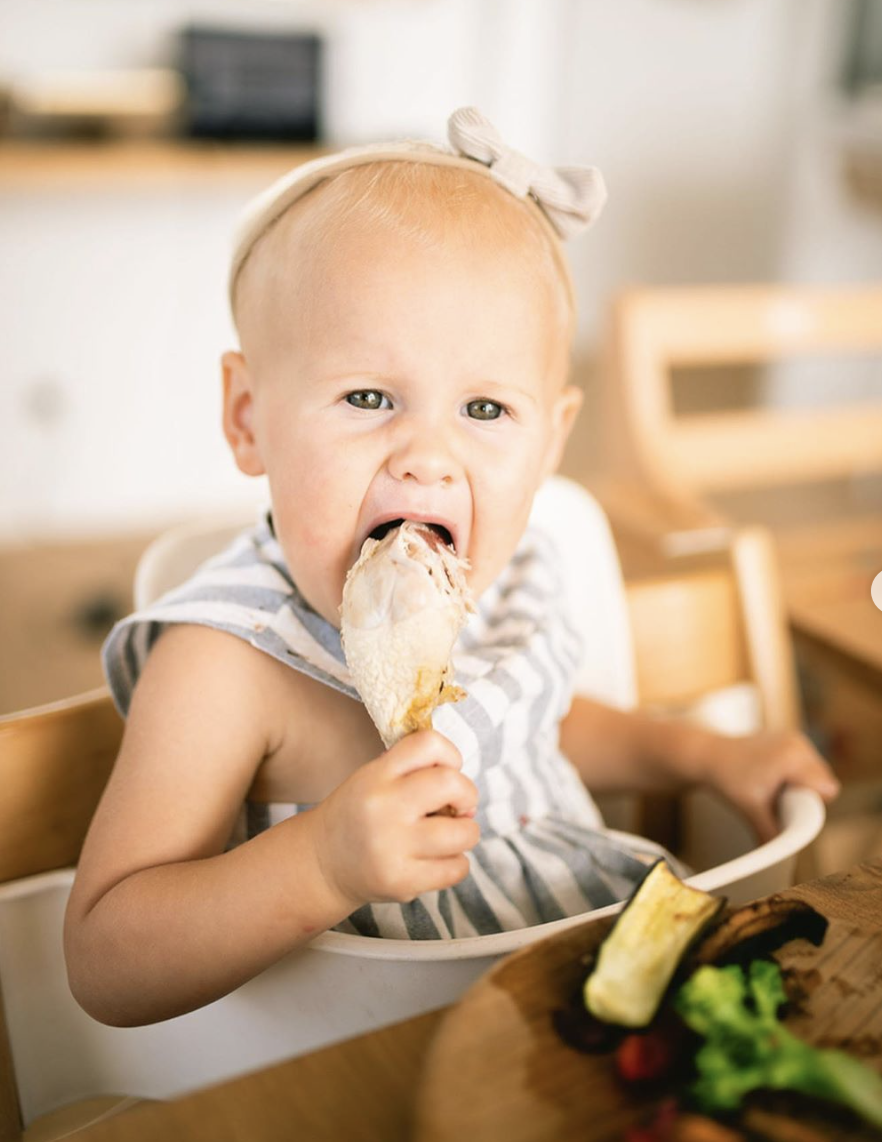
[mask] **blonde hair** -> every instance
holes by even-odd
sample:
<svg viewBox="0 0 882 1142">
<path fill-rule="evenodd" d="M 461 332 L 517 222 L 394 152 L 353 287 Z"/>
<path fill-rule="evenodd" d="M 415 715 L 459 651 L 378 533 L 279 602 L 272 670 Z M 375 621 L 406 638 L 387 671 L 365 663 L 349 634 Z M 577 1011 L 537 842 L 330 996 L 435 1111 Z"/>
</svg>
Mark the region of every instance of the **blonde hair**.
<svg viewBox="0 0 882 1142">
<path fill-rule="evenodd" d="M 560 242 L 532 200 L 519 200 L 485 175 L 456 167 L 409 159 L 375 161 L 344 169 L 313 187 L 266 227 L 239 266 L 232 289 L 233 315 L 237 325 L 255 263 L 265 263 L 273 253 L 285 263 L 284 248 L 290 233 L 297 231 L 297 249 L 302 256 L 321 252 L 349 239 L 348 223 L 390 232 L 428 250 L 440 249 L 453 240 L 480 251 L 489 248 L 514 255 L 522 264 L 539 291 L 545 290 L 568 347 L 575 332 L 575 300 L 572 280 Z M 309 227 L 296 225 L 309 212 Z M 286 263 L 269 269 L 282 273 Z"/>
</svg>

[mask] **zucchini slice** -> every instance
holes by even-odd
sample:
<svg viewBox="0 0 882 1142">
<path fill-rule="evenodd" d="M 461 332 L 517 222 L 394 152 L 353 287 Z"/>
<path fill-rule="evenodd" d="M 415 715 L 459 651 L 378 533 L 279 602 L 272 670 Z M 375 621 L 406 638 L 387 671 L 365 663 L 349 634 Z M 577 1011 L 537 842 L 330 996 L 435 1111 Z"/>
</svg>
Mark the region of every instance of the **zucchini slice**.
<svg viewBox="0 0 882 1142">
<path fill-rule="evenodd" d="M 661 858 L 651 868 L 632 895 L 600 947 L 595 966 L 584 984 L 584 999 L 587 1010 L 599 1020 L 631 1028 L 645 1027 L 651 1022 L 674 973 L 692 944 L 725 905 L 725 900 L 687 885 L 674 874 Z"/>
</svg>

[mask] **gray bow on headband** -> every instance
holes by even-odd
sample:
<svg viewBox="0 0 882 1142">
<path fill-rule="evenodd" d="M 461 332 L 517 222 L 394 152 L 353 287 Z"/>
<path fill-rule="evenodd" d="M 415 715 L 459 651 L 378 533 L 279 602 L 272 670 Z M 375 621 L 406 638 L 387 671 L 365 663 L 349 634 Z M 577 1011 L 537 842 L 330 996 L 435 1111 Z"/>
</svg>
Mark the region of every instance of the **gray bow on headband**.
<svg viewBox="0 0 882 1142">
<path fill-rule="evenodd" d="M 448 137 L 453 148 L 459 153 L 487 165 L 495 179 L 518 198 L 532 196 L 538 203 L 561 238 L 569 238 L 588 228 L 599 217 L 607 198 L 606 186 L 599 170 L 593 167 L 552 167 L 539 164 L 505 144 L 496 128 L 474 106 L 456 110 L 448 119 Z"/>
</svg>

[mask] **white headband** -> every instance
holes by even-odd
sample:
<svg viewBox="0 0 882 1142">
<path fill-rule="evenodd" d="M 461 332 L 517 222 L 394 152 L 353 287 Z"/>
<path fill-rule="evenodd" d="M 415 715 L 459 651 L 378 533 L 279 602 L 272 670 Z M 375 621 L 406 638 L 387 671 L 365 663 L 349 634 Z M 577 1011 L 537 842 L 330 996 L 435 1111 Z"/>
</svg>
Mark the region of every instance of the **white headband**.
<svg viewBox="0 0 882 1142">
<path fill-rule="evenodd" d="M 603 178 L 597 167 L 554 167 L 540 165 L 505 144 L 494 126 L 476 108 L 468 107 L 455 111 L 448 120 L 449 150 L 430 143 L 408 141 L 351 148 L 293 168 L 247 204 L 236 230 L 229 279 L 231 297 L 242 264 L 258 238 L 291 205 L 319 183 L 348 168 L 383 161 L 409 161 L 453 166 L 485 173 L 518 198 L 536 204 L 556 239 L 569 238 L 588 228 L 599 216 L 608 197 Z"/>
</svg>

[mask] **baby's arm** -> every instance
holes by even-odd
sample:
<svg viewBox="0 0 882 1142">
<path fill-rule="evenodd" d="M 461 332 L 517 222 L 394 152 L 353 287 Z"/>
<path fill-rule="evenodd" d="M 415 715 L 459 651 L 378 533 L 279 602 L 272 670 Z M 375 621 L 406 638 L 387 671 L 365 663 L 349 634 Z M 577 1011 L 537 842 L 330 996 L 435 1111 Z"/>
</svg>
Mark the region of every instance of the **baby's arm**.
<svg viewBox="0 0 882 1142">
<path fill-rule="evenodd" d="M 415 735 L 356 771 L 314 810 L 283 822 L 228 852 L 223 850 L 260 762 L 277 747 L 280 724 L 274 692 L 255 650 L 229 636 L 194 626 L 166 631 L 152 651 L 136 689 L 120 755 L 84 847 L 66 919 L 65 946 L 72 991 L 85 1008 L 99 1020 L 120 1025 L 146 1023 L 180 1014 L 220 997 L 369 900 L 410 899 L 421 892 L 454 884 L 468 871 L 464 851 L 477 843 L 477 826 L 472 819 L 427 816 L 449 802 L 464 814 L 474 810 L 476 790 L 459 771 L 460 755 L 446 739 L 431 732 Z"/>
<path fill-rule="evenodd" d="M 761 840 L 768 840 L 778 832 L 775 804 L 781 788 L 788 783 L 810 786 L 828 801 L 835 797 L 840 786 L 830 769 L 805 736 L 795 731 L 769 731 L 738 737 L 724 735 L 681 720 L 650 715 L 642 711 L 626 712 L 577 696 L 561 728 L 561 747 L 592 791 L 673 792 L 699 784 L 714 788 L 739 809 L 753 826 Z"/>
</svg>

